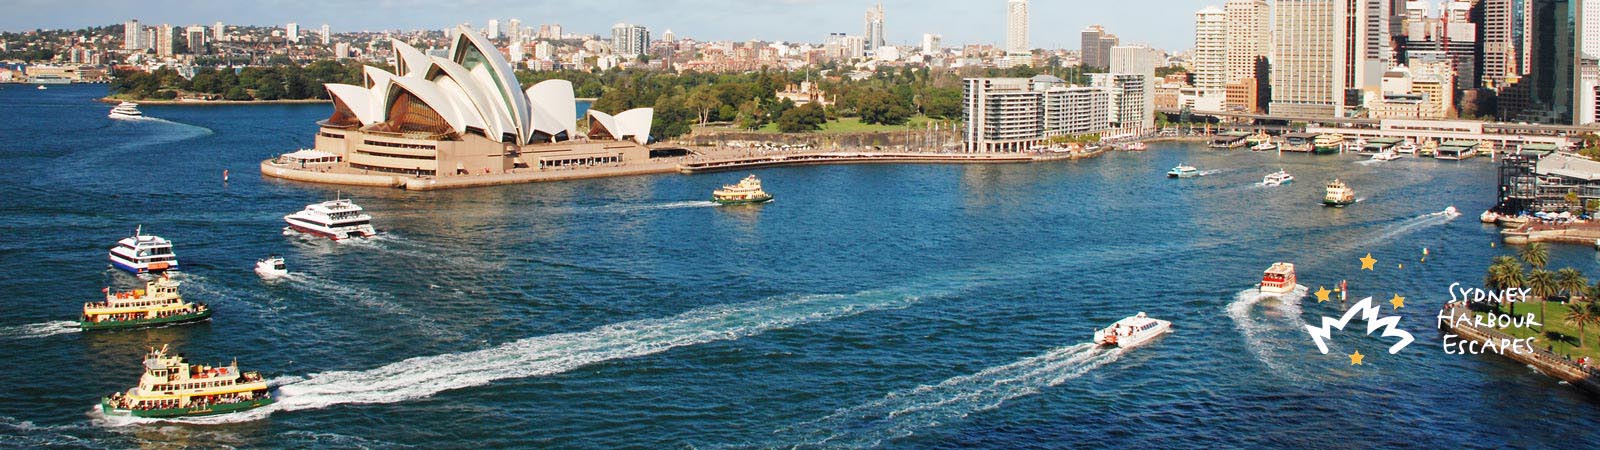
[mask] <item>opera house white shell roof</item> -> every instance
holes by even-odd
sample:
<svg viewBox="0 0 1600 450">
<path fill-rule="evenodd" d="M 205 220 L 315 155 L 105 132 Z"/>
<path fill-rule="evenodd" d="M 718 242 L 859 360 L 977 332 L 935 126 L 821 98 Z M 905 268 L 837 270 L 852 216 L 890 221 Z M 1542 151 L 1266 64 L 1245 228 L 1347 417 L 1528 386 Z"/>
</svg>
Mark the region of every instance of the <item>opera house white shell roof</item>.
<svg viewBox="0 0 1600 450">
<path fill-rule="evenodd" d="M 394 132 L 417 132 L 437 136 L 476 133 L 495 141 L 520 144 L 556 142 L 578 138 L 577 109 L 572 83 L 565 80 L 548 80 L 522 91 L 512 67 L 499 50 L 466 25 L 456 30 L 449 58 L 431 57 L 404 42 L 392 41 L 397 55 L 396 73 L 369 66 L 364 69 L 364 86 L 329 84 L 325 86 L 335 102 L 335 115 L 328 120 L 331 124 Z M 591 128 L 589 139 L 631 139 L 641 144 L 648 143 L 653 111 L 645 107 L 612 116 L 598 111 L 590 111 L 590 123 L 603 127 L 600 133 Z"/>
</svg>

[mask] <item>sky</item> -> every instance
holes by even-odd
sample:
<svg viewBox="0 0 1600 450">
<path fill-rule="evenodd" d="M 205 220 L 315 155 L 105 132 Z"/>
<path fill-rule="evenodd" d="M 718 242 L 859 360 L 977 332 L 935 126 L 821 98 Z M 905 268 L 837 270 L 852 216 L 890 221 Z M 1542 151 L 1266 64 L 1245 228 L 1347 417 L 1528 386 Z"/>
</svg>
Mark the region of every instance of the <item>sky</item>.
<svg viewBox="0 0 1600 450">
<path fill-rule="evenodd" d="M 315 29 L 327 22 L 335 32 L 396 29 L 440 29 L 465 22 L 481 29 L 490 18 L 520 19 L 524 26 L 558 22 L 569 32 L 602 34 L 619 21 L 649 26 L 654 38 L 670 28 L 679 36 L 707 40 L 750 40 L 820 42 L 830 31 L 859 35 L 863 33 L 863 14 L 876 0 L 289 0 L 222 1 L 146 0 L 135 1 L 7 0 L 6 14 L 0 17 L 0 30 L 15 31 L 109 25 L 135 18 L 146 24 L 208 25 L 220 20 L 228 24 L 273 25 L 296 22 L 304 29 Z M 1031 41 L 1035 48 L 1079 48 L 1079 32 L 1088 25 L 1099 23 L 1126 42 L 1144 43 L 1173 51 L 1192 48 L 1194 12 L 1208 5 L 1221 5 L 1224 0 L 1032 0 Z M 923 33 L 942 34 L 947 46 L 969 43 L 1003 43 L 1006 0 L 883 0 L 887 15 L 886 32 L 892 44 L 917 45 Z"/>
</svg>

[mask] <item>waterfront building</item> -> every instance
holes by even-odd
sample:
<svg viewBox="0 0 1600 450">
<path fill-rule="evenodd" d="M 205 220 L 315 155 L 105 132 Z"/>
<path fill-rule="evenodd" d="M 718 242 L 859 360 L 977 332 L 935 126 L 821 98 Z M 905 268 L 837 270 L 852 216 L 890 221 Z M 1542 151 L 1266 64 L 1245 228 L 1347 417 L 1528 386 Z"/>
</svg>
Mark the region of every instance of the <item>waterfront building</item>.
<svg viewBox="0 0 1600 450">
<path fill-rule="evenodd" d="M 1154 90 L 1156 82 L 1155 68 L 1164 60 L 1159 51 L 1144 45 L 1124 45 L 1111 48 L 1108 59 L 1109 73 L 1113 74 L 1137 76 L 1141 78 L 1136 84 L 1144 89 L 1138 96 L 1125 96 L 1118 98 L 1114 92 L 1114 103 L 1118 108 L 1139 107 L 1138 114 L 1119 114 L 1112 121 L 1122 128 L 1131 131 L 1148 130 L 1154 128 Z M 1117 81 L 1113 79 L 1103 86 L 1108 88 L 1117 89 L 1117 85 L 1127 85 L 1132 82 Z"/>
<path fill-rule="evenodd" d="M 1018 152 L 1032 150 L 1045 144 L 1051 138 L 1104 132 L 1109 128 L 1110 93 L 1105 88 L 1070 86 L 1064 81 L 1053 76 L 1041 75 L 1031 79 L 1015 78 L 974 78 L 965 80 L 963 101 L 966 127 L 964 131 L 964 150 L 970 152 Z"/>
<path fill-rule="evenodd" d="M 1555 146 L 1529 146 L 1521 151 L 1505 155 L 1501 160 L 1499 175 L 1500 195 L 1494 211 L 1504 214 L 1569 212 L 1580 215 L 1591 212 L 1600 200 L 1600 163 L 1574 154 L 1562 152 Z"/>
<path fill-rule="evenodd" d="M 1279 0 L 1276 4 L 1272 33 L 1273 48 L 1270 111 L 1272 115 L 1295 117 L 1316 117 L 1343 116 L 1348 59 L 1346 32 L 1348 10 L 1341 7 L 1347 0 Z"/>
<path fill-rule="evenodd" d="M 1223 10 L 1215 7 L 1206 7 L 1196 13 L 1195 44 L 1193 63 L 1194 75 L 1193 85 L 1194 89 L 1192 108 L 1199 111 L 1222 111 L 1225 103 L 1227 78 L 1228 73 L 1227 60 L 1226 16 Z"/>
<path fill-rule="evenodd" d="M 864 39 L 869 50 L 876 52 L 878 48 L 886 46 L 887 42 L 884 32 L 885 24 L 885 10 L 881 2 L 866 11 L 864 19 Z"/>
<path fill-rule="evenodd" d="M 1136 135 L 1153 128 L 1153 89 L 1148 86 L 1151 79 L 1141 74 L 1111 73 L 1091 74 L 1091 86 L 1102 88 L 1108 90 L 1108 120 L 1111 127 L 1117 130 L 1119 135 Z"/>
<path fill-rule="evenodd" d="M 1019 62 L 1031 60 L 1032 48 L 1029 41 L 1030 23 L 1028 0 L 1009 0 L 1007 4 L 1006 51 L 1008 59 L 1014 64 Z"/>
<path fill-rule="evenodd" d="M 1105 29 L 1099 25 L 1093 25 L 1088 27 L 1081 32 L 1081 45 L 1080 50 L 1083 67 L 1100 68 L 1110 68 L 1110 49 L 1120 44 L 1118 38 L 1114 35 L 1106 33 Z"/>
<path fill-rule="evenodd" d="M 579 133 L 573 86 L 566 80 L 549 80 L 521 90 L 511 65 L 483 36 L 464 25 L 453 33 L 447 57 L 431 57 L 399 40 L 394 40 L 396 71 L 392 73 L 373 66 L 365 67 L 363 85 L 327 84 L 335 108 L 331 116 L 320 122 L 314 150 L 334 156 L 340 161 L 331 171 L 355 177 L 365 174 L 397 174 L 418 177 L 444 177 L 636 162 L 647 160 L 653 110 L 646 107 L 613 115 L 591 109 L 587 115 L 587 133 Z M 296 168 L 268 161 L 262 171 L 271 176 L 292 176 Z"/>
<path fill-rule="evenodd" d="M 1224 7 L 1225 21 L 1225 46 L 1226 72 L 1223 84 L 1231 84 L 1247 78 L 1256 79 L 1258 66 L 1270 55 L 1271 45 L 1271 8 L 1266 0 L 1228 0 Z"/>
<path fill-rule="evenodd" d="M 612 36 L 611 40 L 613 53 L 617 55 L 628 56 L 635 56 L 648 54 L 650 43 L 650 37 L 648 29 L 643 26 L 624 23 L 618 23 L 612 27 Z"/>
</svg>

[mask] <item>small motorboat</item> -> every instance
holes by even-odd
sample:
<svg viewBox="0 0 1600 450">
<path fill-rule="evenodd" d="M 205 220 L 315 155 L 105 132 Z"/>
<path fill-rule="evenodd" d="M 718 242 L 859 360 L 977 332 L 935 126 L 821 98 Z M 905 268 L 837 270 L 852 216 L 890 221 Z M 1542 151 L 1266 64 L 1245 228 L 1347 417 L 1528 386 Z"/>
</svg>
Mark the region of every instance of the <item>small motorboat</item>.
<svg viewBox="0 0 1600 450">
<path fill-rule="evenodd" d="M 1280 169 L 1278 172 L 1265 176 L 1262 185 L 1267 186 L 1280 186 L 1286 184 L 1292 183 L 1294 179 L 1293 175 L 1289 174 L 1284 170 Z"/>
<path fill-rule="evenodd" d="M 1187 165 L 1179 165 L 1168 172 L 1167 175 L 1170 178 L 1190 178 L 1197 177 L 1201 175 L 1200 171 L 1195 167 Z"/>
<path fill-rule="evenodd" d="M 48 88 L 46 86 L 42 85 L 38 85 L 36 89 L 39 90 L 47 90 Z"/>
<path fill-rule="evenodd" d="M 281 278 L 287 276 L 288 272 L 283 258 L 276 256 L 270 256 L 267 258 L 261 259 L 257 262 L 254 270 L 256 274 L 265 280 L 271 280 Z"/>
<path fill-rule="evenodd" d="M 1157 337 L 1170 331 L 1171 323 L 1167 321 L 1151 319 L 1143 311 L 1135 316 L 1123 319 L 1106 328 L 1096 331 L 1094 335 L 1094 341 L 1096 345 L 1105 346 L 1116 346 L 1120 348 L 1128 348 L 1142 345 Z"/>
<path fill-rule="evenodd" d="M 1394 150 L 1386 150 L 1381 152 L 1377 153 L 1372 156 L 1371 160 L 1376 161 L 1393 161 L 1401 158 L 1401 154 Z"/>
<path fill-rule="evenodd" d="M 1128 151 L 1139 152 L 1146 151 L 1148 148 L 1147 144 L 1140 142 L 1134 142 L 1126 147 Z"/>
<path fill-rule="evenodd" d="M 1414 141 L 1408 139 L 1402 143 L 1395 147 L 1395 151 L 1402 154 L 1416 154 L 1420 148 Z"/>
<path fill-rule="evenodd" d="M 1274 151 L 1278 149 L 1278 145 L 1274 143 L 1269 141 L 1253 146 L 1252 149 L 1253 151 L 1262 152 Z"/>
</svg>

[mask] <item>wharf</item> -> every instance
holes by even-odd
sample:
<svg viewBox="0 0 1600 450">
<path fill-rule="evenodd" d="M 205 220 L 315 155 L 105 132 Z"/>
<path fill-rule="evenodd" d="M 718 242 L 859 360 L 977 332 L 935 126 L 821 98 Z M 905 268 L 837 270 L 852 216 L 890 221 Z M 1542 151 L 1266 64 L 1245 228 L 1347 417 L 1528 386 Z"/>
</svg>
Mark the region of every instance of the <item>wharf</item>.
<svg viewBox="0 0 1600 450">
<path fill-rule="evenodd" d="M 1536 242 L 1543 242 L 1589 246 L 1595 246 L 1600 240 L 1600 223 L 1588 222 L 1561 224 L 1548 224 L 1533 222 L 1513 228 L 1506 229 L 1501 231 L 1502 237 L 1507 244 L 1519 245 Z"/>
</svg>

